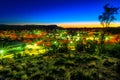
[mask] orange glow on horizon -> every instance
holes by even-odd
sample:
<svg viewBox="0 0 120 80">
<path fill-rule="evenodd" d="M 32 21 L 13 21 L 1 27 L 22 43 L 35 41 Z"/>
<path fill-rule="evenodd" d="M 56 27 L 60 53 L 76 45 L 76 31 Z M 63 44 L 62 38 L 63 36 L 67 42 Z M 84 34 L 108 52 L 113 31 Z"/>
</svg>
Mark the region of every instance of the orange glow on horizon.
<svg viewBox="0 0 120 80">
<path fill-rule="evenodd" d="M 58 23 L 57 25 L 64 28 L 95 28 L 104 27 L 98 22 L 73 22 L 71 23 Z M 112 23 L 111 22 L 110 27 L 119 27 L 120 25 L 120 23 L 116 22 L 118 23 Z"/>
</svg>

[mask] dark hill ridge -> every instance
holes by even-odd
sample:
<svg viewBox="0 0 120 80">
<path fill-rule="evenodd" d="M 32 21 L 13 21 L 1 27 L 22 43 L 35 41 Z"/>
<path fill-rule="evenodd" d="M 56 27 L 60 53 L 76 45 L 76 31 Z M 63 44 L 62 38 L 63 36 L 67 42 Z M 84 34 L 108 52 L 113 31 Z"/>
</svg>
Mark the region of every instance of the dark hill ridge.
<svg viewBox="0 0 120 80">
<path fill-rule="evenodd" d="M 56 25 L 7 25 L 1 24 L 0 26 L 0 30 L 24 30 L 28 29 L 26 30 L 39 29 L 60 29 L 62 28 Z"/>
<path fill-rule="evenodd" d="M 60 29 L 64 29 L 72 31 L 78 30 L 79 31 L 98 31 L 102 29 L 106 29 L 104 28 L 96 28 L 98 27 L 94 28 L 85 28 L 87 27 L 83 28 L 63 28 L 59 26 L 55 25 L 10 25 L 0 24 L 0 30 L 28 30 L 41 29 L 47 30 Z M 110 27 L 107 29 L 107 33 L 108 32 L 115 34 L 120 33 L 120 27 Z"/>
</svg>

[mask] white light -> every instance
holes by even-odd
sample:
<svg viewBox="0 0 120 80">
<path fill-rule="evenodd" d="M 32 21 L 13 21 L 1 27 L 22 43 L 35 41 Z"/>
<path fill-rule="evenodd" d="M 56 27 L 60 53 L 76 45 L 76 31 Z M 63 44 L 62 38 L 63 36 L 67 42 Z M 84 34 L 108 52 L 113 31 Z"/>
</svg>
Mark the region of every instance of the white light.
<svg viewBox="0 0 120 80">
<path fill-rule="evenodd" d="M 37 44 L 34 44 L 34 46 L 37 46 Z"/>
<path fill-rule="evenodd" d="M 73 42 L 74 41 L 69 42 L 72 44 Z"/>
</svg>

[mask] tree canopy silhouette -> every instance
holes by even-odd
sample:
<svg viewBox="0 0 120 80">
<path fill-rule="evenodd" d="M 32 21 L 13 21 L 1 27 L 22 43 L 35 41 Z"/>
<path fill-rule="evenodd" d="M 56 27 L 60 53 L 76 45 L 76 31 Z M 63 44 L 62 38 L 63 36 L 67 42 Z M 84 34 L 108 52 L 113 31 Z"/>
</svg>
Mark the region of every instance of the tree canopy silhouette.
<svg viewBox="0 0 120 80">
<path fill-rule="evenodd" d="M 115 20 L 116 20 L 115 15 L 116 14 L 118 13 L 119 8 L 117 7 L 110 6 L 110 4 L 106 4 L 104 7 L 104 12 L 100 15 L 99 16 L 99 20 L 101 23 L 103 27 L 109 27 L 110 23 Z"/>
</svg>

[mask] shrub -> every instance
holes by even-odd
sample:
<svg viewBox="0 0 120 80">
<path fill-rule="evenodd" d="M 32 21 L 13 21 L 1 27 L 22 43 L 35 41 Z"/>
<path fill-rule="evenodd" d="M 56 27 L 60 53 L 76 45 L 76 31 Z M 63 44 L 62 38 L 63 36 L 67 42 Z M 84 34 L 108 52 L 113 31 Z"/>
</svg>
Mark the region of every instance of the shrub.
<svg viewBox="0 0 120 80">
<path fill-rule="evenodd" d="M 84 47 L 86 46 L 82 45 L 84 44 L 78 43 L 75 47 L 78 52 L 80 52 L 84 51 Z"/>
<path fill-rule="evenodd" d="M 92 41 L 87 41 L 87 44 L 85 46 L 85 50 L 87 53 L 91 53 L 90 54 L 95 52 L 96 47 L 96 43 Z"/>
<path fill-rule="evenodd" d="M 74 72 L 72 72 L 71 75 L 70 80 L 93 80 L 88 76 L 86 76 L 82 73 L 78 71 Z"/>
<path fill-rule="evenodd" d="M 107 44 L 106 46 L 105 44 L 104 51 L 104 52 L 108 54 L 109 56 L 117 58 L 120 58 L 120 44 Z"/>
</svg>

